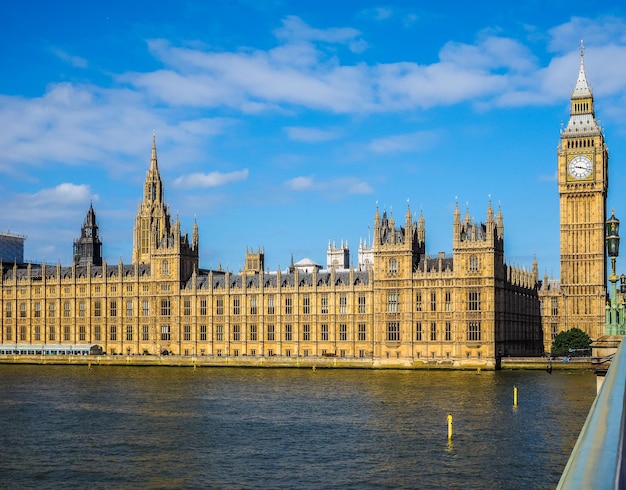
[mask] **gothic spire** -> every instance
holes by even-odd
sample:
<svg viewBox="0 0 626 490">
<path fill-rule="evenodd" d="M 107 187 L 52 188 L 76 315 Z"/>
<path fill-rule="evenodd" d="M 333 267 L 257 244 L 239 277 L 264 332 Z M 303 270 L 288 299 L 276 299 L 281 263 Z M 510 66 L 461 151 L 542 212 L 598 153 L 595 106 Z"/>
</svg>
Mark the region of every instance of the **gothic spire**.
<svg viewBox="0 0 626 490">
<path fill-rule="evenodd" d="M 152 149 L 151 154 L 150 171 L 154 171 L 158 172 L 157 154 L 156 149 L 156 132 L 153 132 Z"/>
<path fill-rule="evenodd" d="M 91 203 L 82 226 L 80 238 L 74 241 L 74 265 L 82 266 L 91 265 L 102 265 L 102 243 L 99 236 L 98 226 L 96 222 L 96 216 Z"/>
<path fill-rule="evenodd" d="M 570 118 L 567 125 L 562 132 L 563 137 L 570 138 L 578 138 L 582 136 L 586 137 L 600 133 L 600 128 L 595 119 L 594 101 L 592 92 L 587 79 L 584 64 L 584 46 L 581 40 L 580 55 L 580 64 L 578 76 L 575 87 L 572 92 L 570 103 Z"/>
<path fill-rule="evenodd" d="M 85 219 L 84 222 L 83 228 L 92 227 L 96 227 L 97 229 L 96 220 L 96 216 L 91 202 L 90 201 L 90 206 Z"/>
<path fill-rule="evenodd" d="M 587 80 L 584 65 L 584 45 L 581 39 L 580 52 L 580 65 L 578 77 L 575 87 L 572 93 L 572 99 L 584 98 L 588 97 L 592 97 L 592 92 Z"/>
<path fill-rule="evenodd" d="M 144 202 L 149 203 L 155 203 L 153 202 L 162 203 L 163 201 L 163 187 L 158 167 L 156 145 L 156 135 L 153 131 L 153 136 L 152 145 L 150 166 L 146 176 L 146 179 L 144 187 Z"/>
</svg>

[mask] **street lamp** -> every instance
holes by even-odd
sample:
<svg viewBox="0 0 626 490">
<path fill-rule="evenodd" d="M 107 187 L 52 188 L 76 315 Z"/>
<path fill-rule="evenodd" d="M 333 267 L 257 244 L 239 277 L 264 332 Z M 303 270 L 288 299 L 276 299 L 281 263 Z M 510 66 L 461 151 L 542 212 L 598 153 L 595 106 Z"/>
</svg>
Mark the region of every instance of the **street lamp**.
<svg viewBox="0 0 626 490">
<path fill-rule="evenodd" d="M 615 276 L 615 267 L 616 259 L 619 254 L 619 246 L 620 242 L 619 231 L 619 226 L 620 222 L 614 215 L 614 210 L 612 210 L 612 215 L 606 222 L 606 226 L 605 228 L 606 232 L 607 254 L 611 260 L 612 272 L 611 277 Z"/>
<path fill-rule="evenodd" d="M 618 308 L 617 299 L 617 293 L 616 284 L 618 280 L 616 273 L 616 259 L 619 254 L 619 246 L 620 242 L 619 229 L 619 221 L 614 215 L 613 209 L 611 216 L 605 223 L 605 234 L 607 254 L 611 261 L 611 274 L 608 279 L 611 283 L 611 292 L 610 305 L 607 305 L 606 312 L 606 335 L 618 335 L 622 333 L 623 327 L 623 309 Z"/>
</svg>

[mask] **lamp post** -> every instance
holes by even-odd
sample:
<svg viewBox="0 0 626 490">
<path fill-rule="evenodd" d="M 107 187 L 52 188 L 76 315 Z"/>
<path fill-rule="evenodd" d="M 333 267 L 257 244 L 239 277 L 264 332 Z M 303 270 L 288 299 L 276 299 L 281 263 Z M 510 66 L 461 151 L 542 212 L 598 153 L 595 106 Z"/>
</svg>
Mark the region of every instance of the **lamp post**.
<svg viewBox="0 0 626 490">
<path fill-rule="evenodd" d="M 624 324 L 623 305 L 618 305 L 617 290 L 616 284 L 618 280 L 616 273 L 616 259 L 619 254 L 619 246 L 620 242 L 619 229 L 620 222 L 614 215 L 613 209 L 611 216 L 605 223 L 605 233 L 607 254 L 611 261 L 611 273 L 608 279 L 611 284 L 611 294 L 610 301 L 606 307 L 606 335 L 620 335 L 624 333 Z"/>
</svg>

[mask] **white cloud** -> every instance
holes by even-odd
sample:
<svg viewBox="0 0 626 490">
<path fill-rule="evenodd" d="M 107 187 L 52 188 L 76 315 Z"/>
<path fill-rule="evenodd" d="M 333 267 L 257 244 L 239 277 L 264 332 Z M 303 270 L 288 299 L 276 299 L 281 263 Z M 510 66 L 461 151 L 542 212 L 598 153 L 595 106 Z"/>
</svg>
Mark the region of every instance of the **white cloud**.
<svg viewBox="0 0 626 490">
<path fill-rule="evenodd" d="M 626 23 L 623 19 L 610 16 L 602 16 L 594 19 L 579 17 L 572 17 L 569 22 L 557 26 L 548 30 L 549 40 L 548 49 L 555 52 L 566 53 L 570 52 L 572 49 L 577 48 L 582 39 L 586 47 L 593 48 L 604 45 L 617 44 L 622 44 L 626 43 Z"/>
<path fill-rule="evenodd" d="M 311 27 L 296 16 L 287 16 L 282 23 L 282 27 L 275 30 L 274 33 L 277 38 L 291 42 L 304 40 L 307 41 L 320 41 L 330 43 L 350 43 L 361 34 L 358 30 L 351 28 L 340 28 L 318 29 Z"/>
<path fill-rule="evenodd" d="M 408 28 L 420 20 L 420 16 L 416 13 L 410 10 L 396 6 L 392 7 L 388 6 L 382 7 L 373 7 L 364 9 L 358 12 L 357 16 L 360 18 L 376 21 L 378 22 L 383 21 L 388 21 L 397 19 L 402 27 Z"/>
<path fill-rule="evenodd" d="M 297 127 L 286 127 L 285 130 L 289 138 L 295 141 L 308 142 L 321 142 L 334 140 L 339 137 L 338 133 L 336 131 L 324 130 L 315 128 Z"/>
<path fill-rule="evenodd" d="M 62 183 L 54 187 L 43 189 L 31 194 L 25 193 L 14 195 L 5 205 L 14 227 L 18 226 L 23 227 L 23 223 L 43 223 L 49 221 L 68 221 L 76 220 L 76 217 L 87 212 L 89 201 L 99 201 L 99 195 L 93 195 L 89 185 L 68 183 Z"/>
<path fill-rule="evenodd" d="M 347 179 L 343 180 L 340 180 L 339 184 L 345 184 L 348 194 L 372 194 L 374 191 L 372 187 L 368 183 L 354 179 Z"/>
<path fill-rule="evenodd" d="M 52 47 L 50 49 L 51 53 L 62 61 L 75 67 L 80 68 L 87 68 L 88 64 L 87 60 L 81 57 L 71 55 L 65 51 L 58 48 Z"/>
<path fill-rule="evenodd" d="M 286 181 L 285 184 L 289 189 L 294 190 L 314 190 L 318 187 L 313 178 L 308 176 L 300 176 Z"/>
<path fill-rule="evenodd" d="M 124 173 L 133 168 L 128 162 L 144 165 L 150 146 L 150 136 L 154 129 L 159 134 L 165 134 L 167 141 L 177 143 L 179 147 L 187 149 L 193 147 L 197 153 L 201 144 L 208 137 L 221 133 L 223 128 L 233 124 L 232 119 L 199 117 L 194 119 L 179 119 L 176 115 L 151 108 L 146 105 L 140 93 L 124 89 L 103 89 L 95 86 L 62 83 L 51 85 L 43 96 L 30 99 L 22 97 L 0 96 L 0 147 L 4 148 L 0 156 L 0 172 L 15 175 L 23 173 L 22 180 L 29 180 L 24 165 L 62 164 L 67 165 L 92 165 L 105 167 L 113 172 Z"/>
<path fill-rule="evenodd" d="M 343 195 L 366 194 L 373 194 L 373 189 L 368 183 L 353 177 L 342 177 L 326 181 L 316 181 L 313 176 L 299 176 L 285 181 L 284 185 L 289 189 L 293 191 L 311 191 L 324 192 L 335 200 Z"/>
<path fill-rule="evenodd" d="M 471 45 L 462 43 L 450 42 L 445 45 L 440 52 L 440 59 L 442 63 L 450 63 L 460 68 L 476 70 L 507 69 L 514 71 L 523 71 L 528 72 L 534 70 L 536 66 L 536 60 L 528 48 L 516 40 L 502 37 L 488 36 L 477 44 Z"/>
<path fill-rule="evenodd" d="M 62 183 L 53 188 L 48 189 L 44 189 L 30 196 L 31 199 L 34 206 L 39 206 L 53 204 L 67 205 L 85 202 L 91 198 L 89 185 L 82 184 Z"/>
<path fill-rule="evenodd" d="M 390 7 L 372 7 L 370 8 L 364 9 L 359 12 L 359 17 L 368 18 L 379 21 L 384 20 L 390 19 L 394 14 L 394 10 Z"/>
<path fill-rule="evenodd" d="M 198 188 L 215 187 L 247 179 L 249 172 L 247 168 L 242 170 L 228 173 L 213 172 L 207 173 L 195 173 L 179 177 L 173 181 L 174 186 L 181 188 Z"/>
<path fill-rule="evenodd" d="M 165 158 L 166 165 L 181 165 L 206 153 L 207 138 L 221 133 L 241 115 L 272 111 L 286 113 L 308 110 L 361 116 L 373 113 L 407 112 L 470 101 L 482 110 L 497 106 L 518 106 L 549 103 L 566 98 L 561 87 L 572 85 L 572 73 L 578 61 L 578 41 L 571 41 L 581 31 L 587 36 L 588 64 L 592 88 L 603 95 L 614 94 L 623 98 L 625 93 L 626 64 L 614 61 L 626 58 L 626 31 L 623 20 L 608 17 L 595 20 L 576 18 L 549 31 L 549 50 L 570 49 L 543 67 L 524 45 L 510 38 L 480 34 L 475 44 L 448 43 L 441 48 L 439 60 L 429 64 L 411 62 L 367 64 L 358 60 L 343 64 L 336 45 L 348 47 L 363 40 L 361 32 L 350 28 L 315 29 L 296 17 L 286 17 L 276 33 L 279 43 L 269 50 L 243 49 L 217 52 L 199 44 L 177 47 L 164 40 L 152 40 L 148 45 L 153 56 L 164 64 L 163 69 L 141 73 L 123 73 L 114 77 L 115 89 L 77 83 L 52 83 L 44 95 L 34 98 L 0 95 L 0 172 L 17 176 L 24 181 L 33 180 L 27 165 L 57 164 L 102 166 L 117 174 L 128 173 L 134 161 L 142 171 L 149 149 L 149 136 L 154 128 L 178 149 L 174 158 Z M 291 126 L 285 129 L 291 140 L 311 142 L 329 141 L 338 136 L 327 130 Z M 399 151 L 411 147 L 411 136 L 372 141 L 371 148 L 374 152 Z M 205 109 L 233 108 L 236 116 L 209 117 Z M 81 60 L 57 49 L 56 56 L 79 65 Z M 610 108 L 607 114 L 617 114 L 617 109 Z"/>
<path fill-rule="evenodd" d="M 418 131 L 418 132 L 396 135 L 383 138 L 378 138 L 371 141 L 367 147 L 371 152 L 382 154 L 407 152 L 425 149 L 435 144 L 439 137 L 438 133 L 434 131 Z"/>
<path fill-rule="evenodd" d="M 341 66 L 334 62 L 324 62 L 319 51 L 297 46 L 280 47 L 266 52 L 262 51 L 229 53 L 203 52 L 186 48 L 172 47 L 161 41 L 151 43 L 154 54 L 171 67 L 162 70 L 146 73 L 130 73 L 120 77 L 120 81 L 126 82 L 169 105 L 200 107 L 232 107 L 241 110 L 252 102 L 255 108 L 275 109 L 278 104 L 292 104 L 313 109 L 342 113 L 360 111 L 362 103 L 373 96 L 365 65 Z"/>
<path fill-rule="evenodd" d="M 276 32 L 278 39 L 286 42 L 266 51 L 243 49 L 236 52 L 215 52 L 187 47 L 176 47 L 163 40 L 154 40 L 149 43 L 152 53 L 165 64 L 164 69 L 152 72 L 124 74 L 120 79 L 170 105 L 205 107 L 232 107 L 247 112 L 276 109 L 289 105 L 338 113 L 362 113 L 407 110 L 454 104 L 468 100 L 502 103 L 502 96 L 516 89 L 538 73 L 537 60 L 526 46 L 513 39 L 489 35 L 472 44 L 449 42 L 441 48 L 439 61 L 426 65 L 411 62 L 385 63 L 373 65 L 358 63 L 350 65 L 342 64 L 336 54 L 330 57 L 318 43 L 359 43 L 358 31 L 351 29 L 322 30 L 311 28 L 298 18 L 288 17 Z"/>
</svg>

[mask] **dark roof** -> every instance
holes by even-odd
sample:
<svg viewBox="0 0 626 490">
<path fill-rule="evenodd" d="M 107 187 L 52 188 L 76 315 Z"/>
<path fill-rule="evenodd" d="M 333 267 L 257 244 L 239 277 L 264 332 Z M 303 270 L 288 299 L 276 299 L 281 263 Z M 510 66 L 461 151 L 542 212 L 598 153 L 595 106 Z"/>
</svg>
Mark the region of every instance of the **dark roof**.
<svg viewBox="0 0 626 490">
<path fill-rule="evenodd" d="M 212 289 L 225 288 L 227 279 L 229 288 L 257 288 L 262 286 L 266 288 L 276 288 L 280 279 L 280 287 L 292 287 L 296 286 L 296 276 L 295 272 L 281 272 L 280 276 L 275 273 L 259 275 L 261 274 L 230 274 L 227 276 L 223 271 L 212 271 Z M 205 289 L 209 288 L 209 280 L 211 272 L 207 271 L 200 271 L 196 276 L 196 288 L 201 289 Z M 313 273 L 308 273 L 298 272 L 298 282 L 297 286 L 308 287 L 314 286 L 314 277 Z M 335 285 L 350 285 L 350 270 L 335 271 Z M 369 284 L 369 271 L 353 271 L 354 285 Z M 317 286 L 326 285 L 330 285 L 332 274 L 328 271 L 324 271 L 316 273 L 317 279 Z M 184 286 L 185 289 L 193 289 L 193 277 Z M 245 285 L 243 283 L 245 276 Z"/>
</svg>

